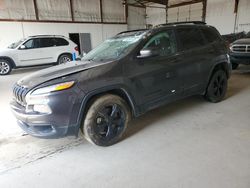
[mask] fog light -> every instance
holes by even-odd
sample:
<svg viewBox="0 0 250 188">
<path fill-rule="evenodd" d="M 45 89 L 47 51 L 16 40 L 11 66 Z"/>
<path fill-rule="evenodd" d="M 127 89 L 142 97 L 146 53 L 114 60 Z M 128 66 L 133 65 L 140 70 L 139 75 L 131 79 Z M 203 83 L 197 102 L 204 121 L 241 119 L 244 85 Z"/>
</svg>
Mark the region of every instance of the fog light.
<svg viewBox="0 0 250 188">
<path fill-rule="evenodd" d="M 49 114 L 52 113 L 52 112 L 49 106 L 44 104 L 35 104 L 33 107 L 33 111 L 41 113 Z"/>
</svg>

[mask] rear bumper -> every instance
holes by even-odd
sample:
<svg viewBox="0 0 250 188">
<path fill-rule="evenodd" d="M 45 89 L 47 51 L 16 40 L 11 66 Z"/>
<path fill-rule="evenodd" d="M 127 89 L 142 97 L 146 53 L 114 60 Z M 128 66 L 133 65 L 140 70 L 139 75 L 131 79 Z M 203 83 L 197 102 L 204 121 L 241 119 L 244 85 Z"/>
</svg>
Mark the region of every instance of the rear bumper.
<svg viewBox="0 0 250 188">
<path fill-rule="evenodd" d="M 48 105 L 51 110 L 51 113 L 43 113 L 32 111 L 27 111 L 27 105 L 23 106 L 13 100 L 10 104 L 13 113 L 17 119 L 18 125 L 26 132 L 30 135 L 41 138 L 56 138 L 63 137 L 67 135 L 75 135 L 78 133 L 79 125 L 79 116 L 81 105 L 82 93 L 69 90 L 68 91 L 60 92 L 52 94 L 47 96 Z M 41 101 L 44 101 L 44 97 L 41 97 Z"/>
</svg>

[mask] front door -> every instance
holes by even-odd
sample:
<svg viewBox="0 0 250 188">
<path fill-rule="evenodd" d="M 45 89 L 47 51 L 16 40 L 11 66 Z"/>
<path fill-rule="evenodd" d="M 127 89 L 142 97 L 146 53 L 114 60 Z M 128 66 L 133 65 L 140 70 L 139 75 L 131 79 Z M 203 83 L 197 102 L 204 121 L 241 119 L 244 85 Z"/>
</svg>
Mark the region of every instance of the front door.
<svg viewBox="0 0 250 188">
<path fill-rule="evenodd" d="M 19 62 L 19 66 L 27 66 L 39 64 L 41 60 L 42 56 L 39 46 L 39 39 L 31 39 L 22 44 L 22 48 L 20 47 L 17 52 Z"/>
<path fill-rule="evenodd" d="M 165 102 L 173 100 L 176 96 L 180 95 L 182 91 L 182 82 L 181 77 L 178 76 L 177 62 L 178 60 L 176 52 L 176 45 L 175 36 L 173 30 L 166 30 L 155 34 L 147 41 L 141 50 L 152 50 L 158 52 L 157 55 L 143 58 L 137 57 L 135 61 L 129 62 L 129 65 L 126 65 L 126 69 L 125 72 L 130 80 L 132 87 L 133 85 L 132 91 L 136 93 L 137 99 L 142 108 L 146 110 L 154 108 L 160 105 Z"/>
</svg>

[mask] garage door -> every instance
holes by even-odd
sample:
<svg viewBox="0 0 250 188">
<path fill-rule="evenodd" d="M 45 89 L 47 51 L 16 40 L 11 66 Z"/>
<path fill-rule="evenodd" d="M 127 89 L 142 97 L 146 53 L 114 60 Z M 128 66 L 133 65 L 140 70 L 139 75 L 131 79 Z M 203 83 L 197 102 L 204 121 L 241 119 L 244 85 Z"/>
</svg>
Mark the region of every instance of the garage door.
<svg viewBox="0 0 250 188">
<path fill-rule="evenodd" d="M 168 11 L 168 23 L 174 22 L 191 21 L 202 21 L 202 12 L 203 4 L 201 3 L 195 3 L 197 4 L 193 4 L 179 7 L 174 8 L 170 8 Z"/>
</svg>

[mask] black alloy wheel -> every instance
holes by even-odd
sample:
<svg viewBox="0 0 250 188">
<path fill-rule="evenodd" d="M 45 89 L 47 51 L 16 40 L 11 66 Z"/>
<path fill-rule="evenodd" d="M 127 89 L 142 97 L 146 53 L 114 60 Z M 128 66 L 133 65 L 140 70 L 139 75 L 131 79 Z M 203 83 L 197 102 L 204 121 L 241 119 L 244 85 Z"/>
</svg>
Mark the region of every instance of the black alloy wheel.
<svg viewBox="0 0 250 188">
<path fill-rule="evenodd" d="M 205 96 L 208 101 L 216 103 L 222 101 L 226 94 L 228 84 L 227 81 L 228 81 L 227 76 L 224 70 L 217 70 L 212 76 L 212 77 L 207 88 L 207 91 Z"/>
<path fill-rule="evenodd" d="M 130 118 L 130 112 L 128 107 L 125 101 L 119 97 L 114 95 L 105 95 L 105 96 L 98 98 L 91 106 L 88 111 L 84 122 L 83 129 L 84 134 L 87 140 L 94 144 L 101 146 L 109 146 L 114 144 L 118 142 L 127 128 L 127 125 Z"/>
</svg>

